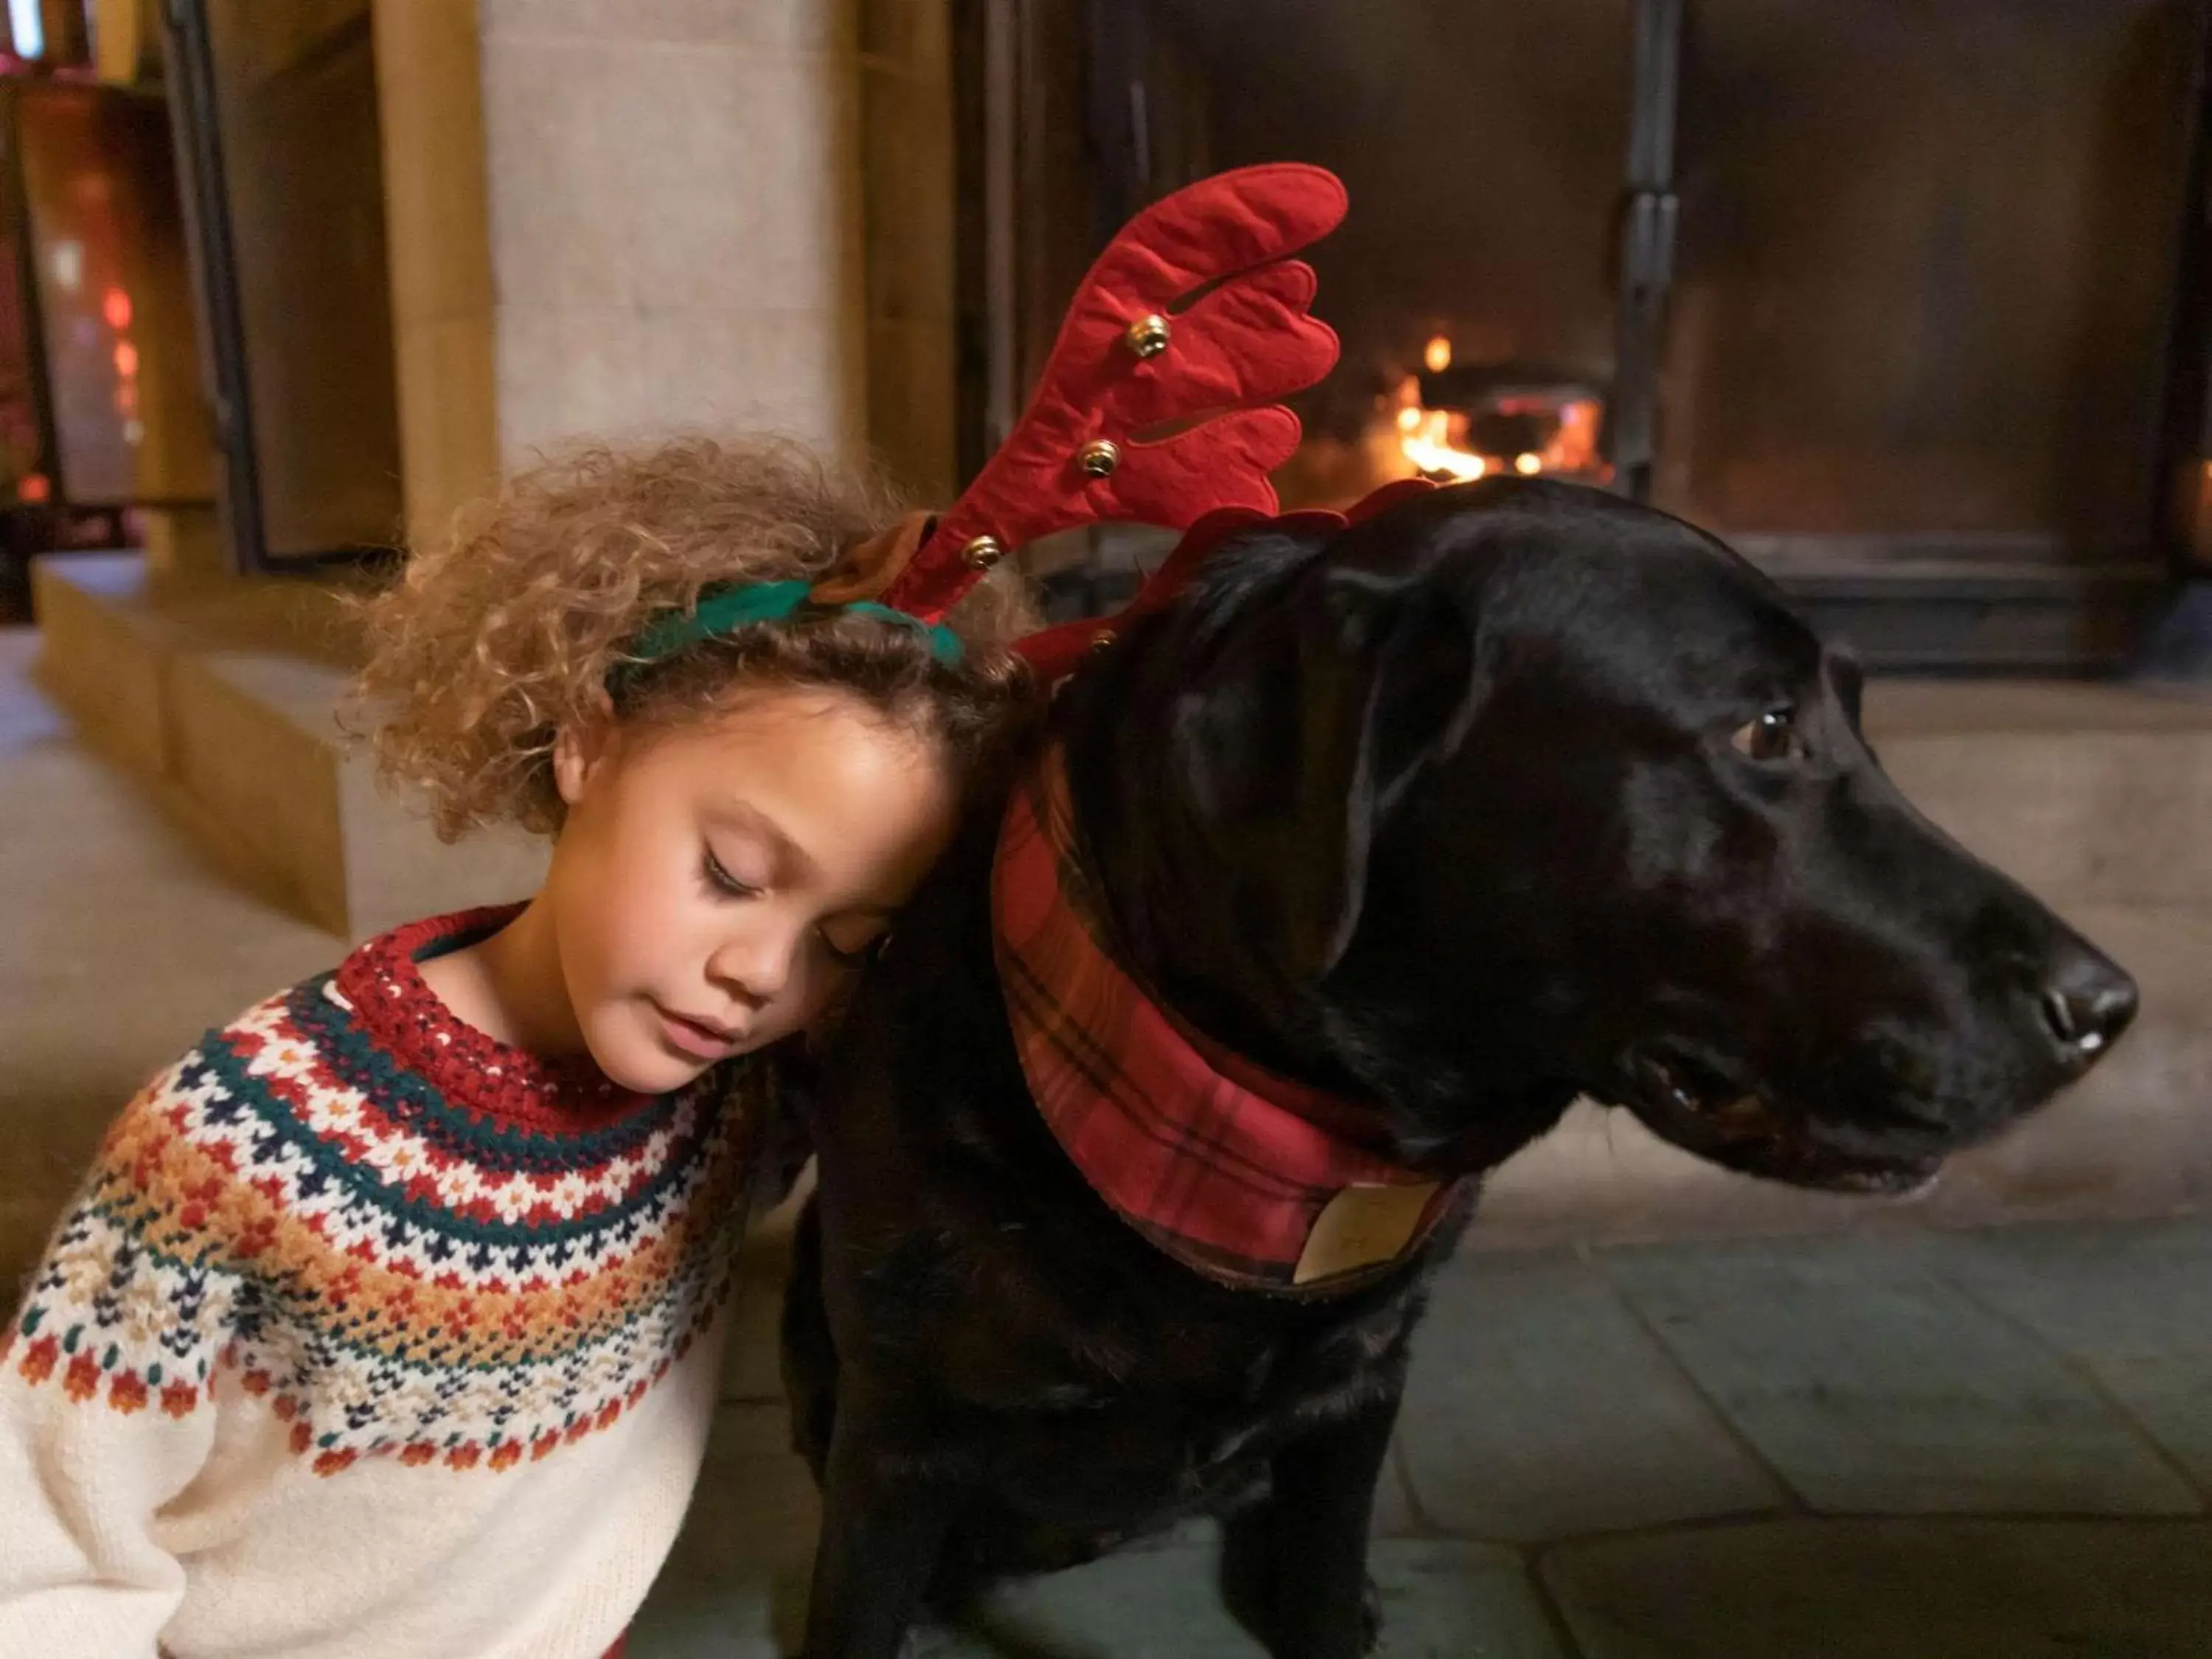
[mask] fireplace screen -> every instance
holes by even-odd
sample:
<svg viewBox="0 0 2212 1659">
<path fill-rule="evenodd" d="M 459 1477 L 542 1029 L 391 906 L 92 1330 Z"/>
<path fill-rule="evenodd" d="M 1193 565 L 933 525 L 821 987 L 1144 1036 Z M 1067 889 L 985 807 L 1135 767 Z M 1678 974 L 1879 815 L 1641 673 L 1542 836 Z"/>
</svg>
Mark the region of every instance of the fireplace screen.
<svg viewBox="0 0 2212 1659">
<path fill-rule="evenodd" d="M 1679 166 L 1680 243 L 1662 373 L 1656 499 L 1695 520 L 1737 535 L 1918 538 L 1923 543 L 2076 559 L 2140 556 L 2154 538 L 2155 459 L 2174 257 L 2185 198 L 2194 19 L 2171 0 L 1696 0 L 1683 64 Z"/>
<path fill-rule="evenodd" d="M 1124 218 L 1184 182 L 1224 167 L 1279 159 L 1320 162 L 1346 180 L 1353 207 L 1345 227 L 1308 254 L 1322 280 L 1317 310 L 1345 341 L 1339 371 L 1297 402 L 1308 437 L 1277 482 L 1290 505 L 1339 505 L 1398 477 L 1556 476 L 1623 490 L 1713 527 L 1784 576 L 2002 580 L 2142 580 L 2187 537 L 2170 503 L 2201 468 L 2203 295 L 2186 246 L 2203 82 L 2205 0 L 1587 0 L 1571 7 L 1443 0 L 980 0 L 972 137 L 989 252 L 974 303 L 997 382 L 989 408 L 1003 424 L 1086 262 Z"/>
</svg>

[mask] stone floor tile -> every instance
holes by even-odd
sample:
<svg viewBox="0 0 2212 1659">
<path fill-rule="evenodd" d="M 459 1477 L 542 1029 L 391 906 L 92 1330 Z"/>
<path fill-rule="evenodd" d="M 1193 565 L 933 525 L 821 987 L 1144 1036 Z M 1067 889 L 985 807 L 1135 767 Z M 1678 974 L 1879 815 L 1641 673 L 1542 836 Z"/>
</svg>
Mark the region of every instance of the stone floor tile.
<svg viewBox="0 0 2212 1659">
<path fill-rule="evenodd" d="M 2150 1225 L 2078 1225 L 2025 1228 L 1930 1237 L 1924 1248 L 1936 1269 L 1989 1306 L 2022 1324 L 2086 1366 L 2111 1396 L 2193 1478 L 2200 1492 L 2212 1491 L 2212 1218 L 2202 1218 Z"/>
<path fill-rule="evenodd" d="M 1400 1432 L 1405 1469 L 1423 1514 L 1443 1532 L 1463 1536 L 1528 1542 L 1666 1522 L 1772 1510 L 1783 1505 L 1782 1490 L 1741 1447 L 1599 1273 L 1570 1255 L 1464 1258 L 1441 1276 L 1420 1331 Z"/>
<path fill-rule="evenodd" d="M 995 1594 L 975 1620 L 974 1633 L 945 1637 L 923 1650 L 927 1659 L 1265 1659 L 1265 1650 L 1225 1612 L 1217 1587 L 1217 1552 L 1202 1545 L 1120 1555 L 1078 1570 L 1007 1587 Z M 1384 1635 L 1376 1659 L 1556 1659 L 1560 1651 L 1517 1556 L 1488 1546 L 1410 1540 L 1378 1545 L 1372 1570 L 1384 1608 Z"/>
<path fill-rule="evenodd" d="M 1371 1517 L 1371 1534 L 1376 1538 L 1407 1539 L 1424 1536 L 1430 1531 L 1414 1502 L 1406 1473 L 1406 1455 L 1402 1440 L 1393 1446 L 1376 1491 Z"/>
<path fill-rule="evenodd" d="M 2173 1346 L 2176 1336 L 2212 1333 L 2212 1216 L 2155 1223 L 2039 1225 L 1931 1235 L 1923 1243 L 1923 1254 L 1938 1272 L 2032 1328 L 2052 1345 L 2069 1352 L 2160 1352 Z"/>
<path fill-rule="evenodd" d="M 1600 1260 L 1741 1432 L 1815 1510 L 1834 1513 L 2188 1514 L 2199 1510 L 2195 1494 L 2056 1352 L 1976 1304 L 1933 1271 L 1912 1243 L 1861 1237 L 1668 1247 L 1603 1253 Z"/>
<path fill-rule="evenodd" d="M 1545 1553 L 1540 1571 L 1586 1659 L 2201 1659 L 2212 1645 L 2212 1528 L 2201 1523 L 1794 1519 L 1571 1544 Z"/>
<path fill-rule="evenodd" d="M 2083 1359 L 2102 1387 L 2194 1483 L 2201 1497 L 2212 1498 L 2212 1346 L 2201 1342 L 2191 1347 L 2165 1353 L 2095 1354 Z"/>
</svg>

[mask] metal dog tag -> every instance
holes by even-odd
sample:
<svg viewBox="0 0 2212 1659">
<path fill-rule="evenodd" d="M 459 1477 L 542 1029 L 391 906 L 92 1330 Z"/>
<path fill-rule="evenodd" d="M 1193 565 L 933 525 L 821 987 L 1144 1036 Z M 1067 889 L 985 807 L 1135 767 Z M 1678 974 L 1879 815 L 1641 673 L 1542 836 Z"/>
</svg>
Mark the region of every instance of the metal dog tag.
<svg viewBox="0 0 2212 1659">
<path fill-rule="evenodd" d="M 1441 1183 L 1432 1182 L 1412 1185 L 1367 1185 L 1346 1188 L 1328 1202 L 1316 1219 L 1294 1271 L 1293 1285 L 1301 1285 L 1386 1263 L 1398 1257 L 1413 1240 Z"/>
</svg>

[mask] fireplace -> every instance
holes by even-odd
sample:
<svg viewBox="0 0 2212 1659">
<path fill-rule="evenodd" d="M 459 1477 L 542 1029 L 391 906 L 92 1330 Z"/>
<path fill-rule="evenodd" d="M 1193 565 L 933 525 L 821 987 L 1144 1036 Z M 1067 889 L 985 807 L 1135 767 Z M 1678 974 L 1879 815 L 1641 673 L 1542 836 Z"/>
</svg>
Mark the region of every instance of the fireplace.
<svg viewBox="0 0 2212 1659">
<path fill-rule="evenodd" d="M 2192 564 L 2206 477 L 2203 96 L 2208 0 L 1589 0 L 1572 7 L 1444 0 L 967 0 L 961 10 L 967 459 L 972 465 L 1012 417 L 1076 279 L 1115 226 L 1145 204 L 1208 171 L 1270 159 L 1319 161 L 1346 179 L 1352 216 L 1310 256 L 1322 283 L 1316 309 L 1344 337 L 1340 368 L 1297 403 L 1308 437 L 1277 481 L 1289 504 L 1340 504 L 1393 477 L 1550 474 L 1619 489 L 1708 526 L 1759 561 L 1881 668 L 2093 672 L 2119 667 Z M 1062 610 L 1111 605 L 1147 556 L 1145 537 L 1106 531 L 1049 553 Z"/>
</svg>

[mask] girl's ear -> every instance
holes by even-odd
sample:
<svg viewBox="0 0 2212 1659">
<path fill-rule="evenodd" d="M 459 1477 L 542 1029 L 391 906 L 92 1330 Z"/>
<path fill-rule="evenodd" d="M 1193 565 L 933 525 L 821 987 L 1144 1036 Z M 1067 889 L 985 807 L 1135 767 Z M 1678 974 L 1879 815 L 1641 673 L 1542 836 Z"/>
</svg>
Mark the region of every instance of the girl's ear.
<svg viewBox="0 0 2212 1659">
<path fill-rule="evenodd" d="M 609 708 L 586 724 L 564 726 L 557 732 L 551 756 L 556 785 L 564 806 L 576 806 L 594 773 L 606 762 L 617 744 L 617 730 Z"/>
</svg>

